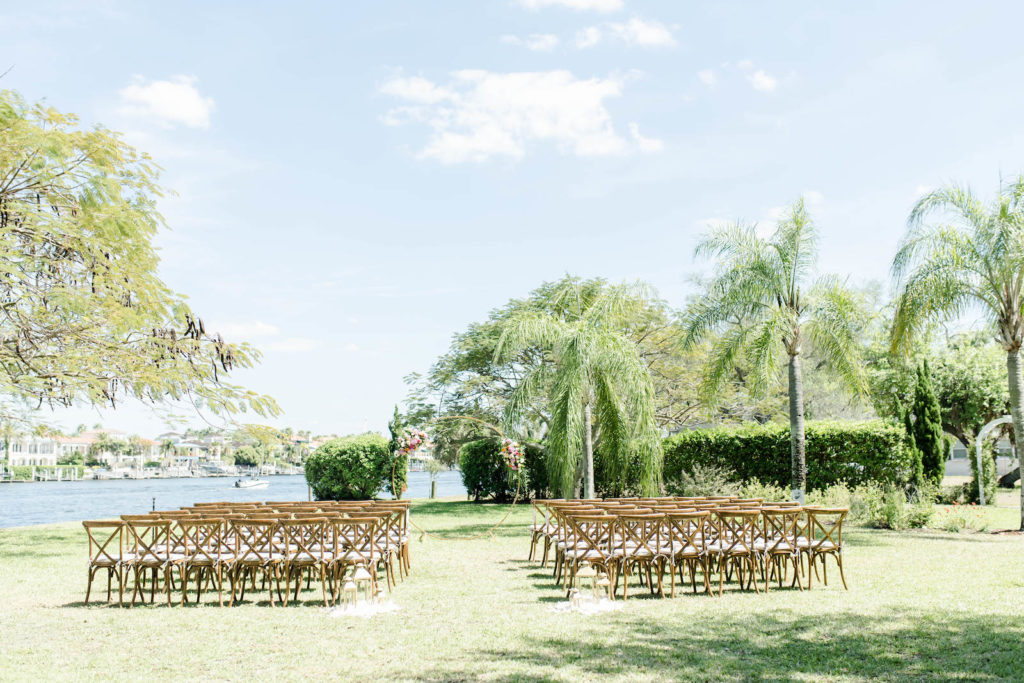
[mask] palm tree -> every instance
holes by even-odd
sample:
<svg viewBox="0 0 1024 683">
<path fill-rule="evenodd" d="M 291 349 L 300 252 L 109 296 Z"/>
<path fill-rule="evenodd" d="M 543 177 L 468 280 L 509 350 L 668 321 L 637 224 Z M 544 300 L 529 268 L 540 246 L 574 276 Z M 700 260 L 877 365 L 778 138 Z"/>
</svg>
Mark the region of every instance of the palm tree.
<svg viewBox="0 0 1024 683">
<path fill-rule="evenodd" d="M 107 432 L 99 432 L 89 449 L 96 459 L 105 454 L 113 455 L 115 456 L 120 452 L 121 444 L 118 440 L 113 439 Z"/>
<path fill-rule="evenodd" d="M 168 456 L 176 454 L 176 444 L 171 439 L 165 439 L 160 443 L 159 448 L 160 452 L 166 462 Z"/>
<path fill-rule="evenodd" d="M 3 443 L 4 456 L 6 464 L 10 464 L 10 454 L 11 442 L 16 438 L 21 435 L 22 430 L 18 423 L 10 419 L 0 419 L 0 439 Z"/>
<path fill-rule="evenodd" d="M 495 351 L 495 362 L 505 362 L 528 349 L 538 349 L 548 355 L 548 361 L 529 371 L 518 384 L 506 408 L 505 422 L 514 429 L 532 405 L 545 393 L 551 415 L 547 464 L 553 488 L 565 496 L 572 496 L 582 473 L 584 495 L 589 498 L 595 495 L 594 466 L 595 423 L 608 475 L 611 480 L 624 484 L 631 462 L 639 463 L 636 484 L 644 494 L 655 495 L 661 484 L 662 452 L 654 412 L 654 392 L 651 377 L 635 342 L 625 333 L 628 320 L 643 309 L 648 298 L 639 286 L 613 286 L 594 292 L 585 291 L 578 280 L 568 279 L 556 294 L 554 309 L 566 311 L 561 316 L 539 311 L 518 313 L 506 322 Z"/>
<path fill-rule="evenodd" d="M 900 287 L 891 335 L 893 352 L 902 352 L 929 321 L 956 319 L 972 308 L 980 308 L 985 314 L 996 338 L 1007 354 L 1007 372 L 1013 430 L 1019 444 L 1024 433 L 1021 398 L 1024 389 L 1020 353 L 1024 338 L 1024 181 L 1024 176 L 1001 187 L 998 196 L 988 204 L 983 203 L 969 189 L 953 185 L 938 189 L 920 198 L 909 216 L 907 233 L 893 261 L 893 275 Z M 1024 530 L 1024 492 L 1022 488 L 1020 529 Z M 934 225 L 927 220 L 933 217 L 944 219 Z M 1023 458 L 1020 467 L 1024 476 Z"/>
<path fill-rule="evenodd" d="M 769 237 L 761 237 L 754 226 L 731 224 L 713 230 L 698 243 L 695 255 L 717 257 L 717 269 L 705 295 L 691 306 L 684 320 L 686 347 L 716 334 L 701 382 L 701 397 L 712 406 L 738 363 L 747 366 L 749 382 L 755 393 L 761 393 L 778 380 L 783 361 L 788 368 L 788 383 L 792 486 L 794 499 L 803 501 L 806 487 L 806 469 L 801 356 L 811 350 L 857 394 L 864 392 L 865 378 L 859 360 L 857 337 L 860 307 L 854 294 L 840 280 L 832 276 L 814 277 L 817 231 L 802 198 L 794 204 Z"/>
</svg>

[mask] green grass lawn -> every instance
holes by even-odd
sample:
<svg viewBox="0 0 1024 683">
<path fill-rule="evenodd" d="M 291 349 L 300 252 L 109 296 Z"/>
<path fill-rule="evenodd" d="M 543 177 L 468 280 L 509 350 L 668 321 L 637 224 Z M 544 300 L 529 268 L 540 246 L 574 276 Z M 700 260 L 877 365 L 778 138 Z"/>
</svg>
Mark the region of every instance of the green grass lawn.
<svg viewBox="0 0 1024 683">
<path fill-rule="evenodd" d="M 722 598 L 683 594 L 673 599 L 650 598 L 638 588 L 622 610 L 591 616 L 557 613 L 551 606 L 565 598 L 546 571 L 526 561 L 530 509 L 522 505 L 493 538 L 466 542 L 429 539 L 413 541 L 413 574 L 392 593 L 401 610 L 368 618 L 331 618 L 318 603 L 319 590 L 304 593 L 305 602 L 284 608 L 248 602 L 235 608 L 149 606 L 126 609 L 83 605 L 86 571 L 85 533 L 78 524 L 63 524 L 0 531 L 0 678 L 7 680 L 162 678 L 183 679 L 508 680 L 591 680 L 607 676 L 626 680 L 865 680 L 871 678 L 941 680 L 1024 680 L 1024 536 L 849 530 L 846 560 L 850 591 L 834 584 L 807 592 L 784 589 L 766 595 L 727 590 Z M 506 508 L 453 502 L 415 503 L 413 518 L 426 529 L 453 536 L 483 529 L 501 517 Z"/>
</svg>

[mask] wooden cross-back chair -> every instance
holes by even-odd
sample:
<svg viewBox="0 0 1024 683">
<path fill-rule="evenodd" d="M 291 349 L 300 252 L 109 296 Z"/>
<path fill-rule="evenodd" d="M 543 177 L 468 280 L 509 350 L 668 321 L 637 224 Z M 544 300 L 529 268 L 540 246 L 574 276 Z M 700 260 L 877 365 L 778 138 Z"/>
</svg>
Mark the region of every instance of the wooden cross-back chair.
<svg viewBox="0 0 1024 683">
<path fill-rule="evenodd" d="M 849 512 L 849 508 L 834 508 L 814 507 L 805 509 L 806 525 L 804 529 L 806 536 L 799 540 L 800 551 L 808 557 L 808 589 L 812 584 L 812 576 L 817 574 L 816 562 L 820 560 L 824 583 L 827 587 L 827 576 L 826 557 L 833 557 L 837 563 L 844 589 L 848 589 L 843 566 L 843 557 L 842 524 Z"/>
<path fill-rule="evenodd" d="M 381 555 L 376 544 L 380 519 L 376 516 L 360 516 L 331 521 L 335 541 L 333 571 L 335 592 L 334 601 L 338 600 L 338 592 L 349 568 L 354 569 L 359 566 L 365 567 L 371 575 L 371 584 L 372 592 L 376 593 L 376 567 Z"/>
<path fill-rule="evenodd" d="M 719 508 L 715 514 L 717 530 L 717 539 L 708 549 L 710 555 L 716 560 L 719 577 L 719 596 L 722 595 L 724 580 L 727 571 L 731 574 L 732 569 L 736 570 L 741 589 L 746 579 L 747 586 L 753 585 L 756 592 L 760 592 L 757 580 L 757 559 L 755 545 L 755 539 L 758 534 L 758 521 L 761 514 L 759 510 L 730 509 Z"/>
<path fill-rule="evenodd" d="M 277 535 L 278 523 L 275 519 L 244 519 L 229 521 L 235 541 L 235 550 L 232 565 L 232 588 L 231 605 L 234 605 L 239 587 L 241 592 L 237 599 L 244 600 L 246 577 L 251 578 L 255 590 L 255 577 L 260 574 L 264 585 L 269 587 L 268 591 L 271 607 L 274 603 L 274 590 L 275 586 L 280 599 L 280 570 L 284 555 L 281 542 Z"/>
<path fill-rule="evenodd" d="M 297 601 L 303 572 L 316 572 L 320 579 L 324 605 L 328 606 L 327 569 L 333 558 L 333 542 L 328 544 L 325 534 L 329 528 L 323 519 L 292 519 L 280 521 L 279 525 L 283 541 L 283 551 L 282 574 L 285 580 L 284 605 L 287 607 L 291 590 L 291 580 L 295 580 L 294 597 Z"/>
<path fill-rule="evenodd" d="M 802 590 L 800 551 L 798 540 L 799 521 L 802 514 L 800 508 L 788 507 L 766 507 L 761 510 L 763 524 L 762 538 L 755 544 L 761 554 L 764 565 L 765 587 L 767 592 L 773 576 L 777 576 L 778 586 L 782 587 L 782 582 L 791 563 L 794 574 L 793 583 Z"/>
<path fill-rule="evenodd" d="M 553 531 L 549 517 L 548 503 L 558 502 L 563 499 L 554 500 L 536 499 L 531 502 L 532 517 L 531 534 L 531 542 L 528 555 L 528 561 L 532 561 L 539 545 L 540 539 L 545 537 L 546 534 Z"/>
<path fill-rule="evenodd" d="M 623 581 L 623 600 L 628 599 L 628 581 L 630 571 L 635 568 L 646 569 L 648 588 L 653 593 L 655 589 L 652 578 L 653 571 L 658 564 L 658 591 L 663 594 L 661 582 L 662 543 L 664 515 L 659 513 L 619 513 L 614 530 L 612 550 L 616 565 L 616 578 L 621 574 Z M 617 581 L 613 592 L 617 590 Z"/>
<path fill-rule="evenodd" d="M 166 595 L 168 605 L 171 605 L 171 569 L 180 560 L 181 556 L 172 556 L 171 543 L 171 521 L 152 518 L 147 520 L 131 519 L 125 522 L 127 537 L 128 555 L 125 561 L 132 574 L 134 586 L 130 605 L 134 606 L 137 597 L 145 598 L 142 588 L 144 575 L 147 570 L 151 573 L 150 582 L 150 603 L 155 602 L 155 594 L 161 578 L 163 579 L 163 591 Z"/>
<path fill-rule="evenodd" d="M 87 588 L 85 604 L 89 603 L 92 583 L 97 572 L 103 570 L 107 571 L 107 601 L 111 601 L 111 585 L 114 575 L 118 580 L 118 604 L 123 607 L 123 597 L 124 585 L 122 571 L 122 559 L 124 551 L 124 522 L 120 520 L 99 520 L 97 521 L 82 521 L 88 537 L 89 557 Z"/>
<path fill-rule="evenodd" d="M 581 565 L 588 564 L 594 568 L 603 570 L 609 578 L 608 591 L 608 598 L 614 600 L 613 580 L 616 575 L 616 559 L 613 553 L 613 537 L 618 519 L 612 515 L 595 514 L 588 512 L 571 511 L 563 513 L 569 526 L 573 542 L 564 549 L 564 560 L 567 592 L 573 588 Z"/>
<path fill-rule="evenodd" d="M 198 518 L 178 521 L 183 547 L 183 558 L 179 565 L 182 597 L 181 602 L 183 606 L 187 602 L 188 582 L 191 575 L 195 574 L 196 586 L 196 603 L 200 603 L 204 579 L 208 582 L 212 581 L 217 588 L 219 605 L 223 607 L 223 584 L 225 565 L 230 566 L 232 557 L 231 552 L 225 545 L 224 532 L 225 524 L 223 520 L 211 518 Z"/>
<path fill-rule="evenodd" d="M 706 547 L 709 531 L 710 511 L 674 511 L 666 514 L 666 525 L 667 547 L 663 550 L 669 557 L 671 576 L 670 596 L 674 597 L 675 581 L 675 573 L 679 572 L 680 582 L 684 583 L 684 571 L 688 568 L 694 593 L 697 593 L 696 572 L 698 565 L 702 574 L 705 592 L 710 594 L 710 586 L 708 562 Z"/>
<path fill-rule="evenodd" d="M 410 568 L 408 521 L 410 513 L 411 502 L 407 500 L 400 500 L 396 501 L 377 501 L 372 508 L 373 511 L 387 511 L 393 513 L 389 532 L 392 551 L 399 562 L 399 575 L 401 576 L 403 570 L 407 575 Z"/>
<path fill-rule="evenodd" d="M 555 522 L 555 529 L 551 544 L 555 551 L 554 556 L 554 577 L 557 586 L 567 577 L 563 570 L 566 566 L 566 551 L 577 548 L 583 542 L 578 539 L 569 519 L 570 514 L 606 514 L 594 504 L 573 502 L 555 506 L 551 509 Z"/>
</svg>

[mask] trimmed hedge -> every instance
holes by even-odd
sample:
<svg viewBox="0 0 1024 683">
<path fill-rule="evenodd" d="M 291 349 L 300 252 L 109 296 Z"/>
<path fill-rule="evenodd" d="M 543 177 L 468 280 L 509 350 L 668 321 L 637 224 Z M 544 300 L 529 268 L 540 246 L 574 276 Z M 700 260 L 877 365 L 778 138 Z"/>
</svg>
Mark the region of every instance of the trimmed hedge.
<svg viewBox="0 0 1024 683">
<path fill-rule="evenodd" d="M 913 482 L 914 460 L 903 426 L 892 422 L 877 420 L 861 422 L 808 422 L 806 428 L 807 490 L 825 488 L 841 481 L 851 485 L 869 482 L 901 485 Z M 672 436 L 664 440 L 665 464 L 665 481 L 677 479 L 682 471 L 691 472 L 695 464 L 711 465 L 733 471 L 739 480 L 754 480 L 786 487 L 790 486 L 790 461 L 789 426 L 784 424 L 767 424 L 692 430 Z"/>
<path fill-rule="evenodd" d="M 524 485 L 528 496 L 537 499 L 550 498 L 549 481 L 546 464 L 546 450 L 542 445 L 528 443 L 523 445 L 524 463 Z"/>
<path fill-rule="evenodd" d="M 316 500 L 366 500 L 374 497 L 387 486 L 391 477 L 394 460 L 389 440 L 377 434 L 366 434 L 335 439 L 321 445 L 305 462 L 305 476 Z"/>
<path fill-rule="evenodd" d="M 73 468 L 76 477 L 81 478 L 85 471 L 85 466 L 69 466 L 61 465 L 56 468 L 49 466 L 13 466 L 8 468 L 15 480 L 30 480 L 32 477 L 33 470 L 38 474 L 48 474 L 53 475 L 56 469 L 62 470 L 63 476 L 68 476 Z"/>
<path fill-rule="evenodd" d="M 466 443 L 459 450 L 459 463 L 463 482 L 468 494 L 475 501 L 488 500 L 501 503 L 510 502 L 514 499 L 517 488 L 517 477 L 509 469 L 500 451 L 501 446 L 499 440 L 492 438 L 485 438 Z M 520 495 L 525 496 L 526 491 L 521 491 Z"/>
</svg>

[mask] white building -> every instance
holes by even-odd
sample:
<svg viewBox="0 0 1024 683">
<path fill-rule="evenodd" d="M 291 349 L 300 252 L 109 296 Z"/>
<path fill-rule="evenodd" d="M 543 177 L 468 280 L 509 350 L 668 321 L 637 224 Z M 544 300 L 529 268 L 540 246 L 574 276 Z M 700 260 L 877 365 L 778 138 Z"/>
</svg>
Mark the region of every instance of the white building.
<svg viewBox="0 0 1024 683">
<path fill-rule="evenodd" d="M 94 455 L 97 459 L 112 467 L 126 467 L 141 468 L 147 460 L 159 459 L 159 446 L 156 442 L 146 439 L 138 439 L 135 453 L 130 452 L 129 446 L 130 436 L 117 430 L 93 430 L 74 436 L 43 437 L 24 435 L 13 438 L 10 443 L 10 453 L 7 454 L 8 466 L 34 466 L 51 467 L 57 465 L 58 460 L 76 454 L 88 457 L 101 434 L 105 434 L 110 440 L 121 444 L 120 448 L 104 450 Z"/>
<path fill-rule="evenodd" d="M 17 437 L 10 442 L 10 451 L 7 455 L 8 467 L 23 466 L 38 466 L 49 467 L 56 466 L 59 456 L 59 446 L 54 439 L 31 436 Z"/>
</svg>

